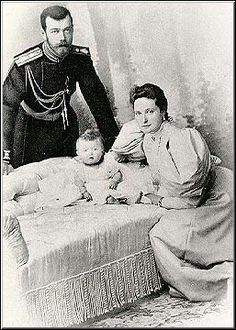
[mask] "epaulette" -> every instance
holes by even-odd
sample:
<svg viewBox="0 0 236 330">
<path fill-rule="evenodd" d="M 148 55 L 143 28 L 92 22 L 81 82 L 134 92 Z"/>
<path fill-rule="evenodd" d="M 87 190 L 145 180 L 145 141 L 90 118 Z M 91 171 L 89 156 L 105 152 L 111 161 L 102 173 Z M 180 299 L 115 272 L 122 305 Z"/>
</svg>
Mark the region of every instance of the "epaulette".
<svg viewBox="0 0 236 330">
<path fill-rule="evenodd" d="M 14 60 L 17 65 L 17 66 L 21 66 L 30 62 L 34 60 L 43 56 L 43 52 L 41 48 L 40 47 L 36 47 L 32 49 L 31 49 L 20 54 L 15 56 L 14 59 Z"/>
<path fill-rule="evenodd" d="M 72 45 L 71 49 L 71 53 L 77 54 L 81 54 L 91 56 L 90 52 L 88 47 L 78 46 L 76 46 Z"/>
</svg>

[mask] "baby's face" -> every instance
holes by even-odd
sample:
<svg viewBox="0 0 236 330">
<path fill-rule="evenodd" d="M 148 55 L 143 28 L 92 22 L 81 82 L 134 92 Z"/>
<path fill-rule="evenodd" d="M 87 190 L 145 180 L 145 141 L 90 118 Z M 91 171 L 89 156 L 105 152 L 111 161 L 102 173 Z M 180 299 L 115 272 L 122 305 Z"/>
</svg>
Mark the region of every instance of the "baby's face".
<svg viewBox="0 0 236 330">
<path fill-rule="evenodd" d="M 85 164 L 90 165 L 95 164 L 99 162 L 103 154 L 103 147 L 99 139 L 91 141 L 80 140 L 77 146 L 77 156 L 78 154 L 80 160 Z"/>
</svg>

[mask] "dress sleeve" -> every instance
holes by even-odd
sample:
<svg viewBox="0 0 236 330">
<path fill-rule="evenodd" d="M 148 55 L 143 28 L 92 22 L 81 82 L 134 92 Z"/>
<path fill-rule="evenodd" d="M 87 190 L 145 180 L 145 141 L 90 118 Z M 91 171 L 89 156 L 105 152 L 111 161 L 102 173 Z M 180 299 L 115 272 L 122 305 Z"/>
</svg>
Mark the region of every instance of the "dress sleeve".
<svg viewBox="0 0 236 330">
<path fill-rule="evenodd" d="M 211 164 L 209 149 L 205 141 L 197 130 L 193 128 L 186 128 L 184 129 L 176 130 L 170 137 L 166 145 L 166 149 L 169 159 L 168 166 L 164 174 L 167 188 L 170 192 L 169 196 L 189 198 L 195 199 L 194 203 L 198 203 L 196 197 L 200 197 L 210 170 Z"/>
<path fill-rule="evenodd" d="M 121 155 L 125 155 L 129 157 L 129 160 L 139 161 L 140 160 L 145 159 L 145 155 L 143 149 L 143 139 L 144 135 L 143 133 L 139 128 L 135 120 L 133 120 L 126 123 L 122 126 L 121 130 L 112 147 L 112 150 Z"/>
</svg>

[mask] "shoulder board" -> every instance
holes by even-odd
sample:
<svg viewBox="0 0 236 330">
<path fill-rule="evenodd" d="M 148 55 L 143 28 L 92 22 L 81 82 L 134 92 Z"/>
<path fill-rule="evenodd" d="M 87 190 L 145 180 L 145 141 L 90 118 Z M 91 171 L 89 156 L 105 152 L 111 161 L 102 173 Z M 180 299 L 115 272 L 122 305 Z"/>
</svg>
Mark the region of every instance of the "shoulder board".
<svg viewBox="0 0 236 330">
<path fill-rule="evenodd" d="M 43 52 L 41 48 L 39 47 L 37 47 L 30 50 L 24 52 L 14 57 L 14 60 L 17 65 L 17 66 L 21 66 L 30 62 L 36 59 L 41 57 L 43 54 Z"/>
<path fill-rule="evenodd" d="M 72 45 L 71 52 L 71 53 L 75 54 L 79 54 L 86 55 L 90 56 L 90 52 L 88 47 L 76 46 Z"/>
</svg>

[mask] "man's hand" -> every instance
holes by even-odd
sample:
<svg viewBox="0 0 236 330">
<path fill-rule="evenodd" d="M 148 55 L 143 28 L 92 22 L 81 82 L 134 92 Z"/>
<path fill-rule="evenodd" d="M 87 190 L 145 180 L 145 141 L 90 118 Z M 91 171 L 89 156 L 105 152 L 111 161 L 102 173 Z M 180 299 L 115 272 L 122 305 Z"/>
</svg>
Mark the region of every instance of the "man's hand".
<svg viewBox="0 0 236 330">
<path fill-rule="evenodd" d="M 92 201 L 93 199 L 91 195 L 88 191 L 85 191 L 83 194 L 83 198 L 87 199 L 85 200 L 88 201 Z"/>
<path fill-rule="evenodd" d="M 14 170 L 12 166 L 7 162 L 3 161 L 2 166 L 2 173 L 3 175 L 7 175 Z"/>
</svg>

